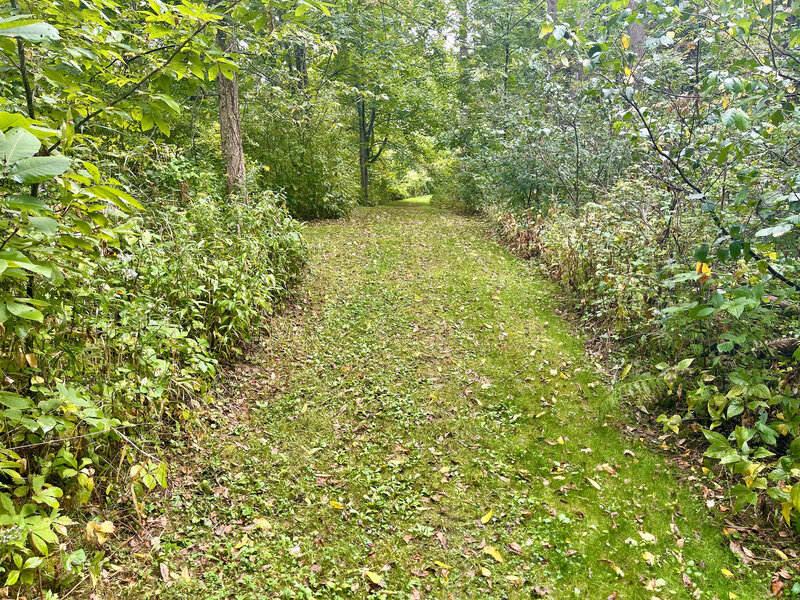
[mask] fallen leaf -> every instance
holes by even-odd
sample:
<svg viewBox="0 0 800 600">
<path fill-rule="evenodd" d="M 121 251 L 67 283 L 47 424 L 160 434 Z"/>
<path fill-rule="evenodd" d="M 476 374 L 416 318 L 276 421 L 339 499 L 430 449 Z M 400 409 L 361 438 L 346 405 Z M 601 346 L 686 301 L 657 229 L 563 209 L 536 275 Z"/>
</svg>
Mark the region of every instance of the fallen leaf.
<svg viewBox="0 0 800 600">
<path fill-rule="evenodd" d="M 772 595 L 779 598 L 782 597 L 783 590 L 786 585 L 777 577 L 772 580 L 771 589 Z"/>
<path fill-rule="evenodd" d="M 447 549 L 448 547 L 448 542 L 443 532 L 439 531 L 437 531 L 435 535 L 435 536 L 440 543 L 443 549 Z"/>
<path fill-rule="evenodd" d="M 86 523 L 86 535 L 87 541 L 91 542 L 93 541 L 102 546 L 106 541 L 109 535 L 115 531 L 115 525 L 110 521 L 98 522 L 93 520 Z"/>
<path fill-rule="evenodd" d="M 643 531 L 638 531 L 639 535 L 643 541 L 650 543 L 655 543 L 657 540 L 656 536 L 650 533 Z"/>
<path fill-rule="evenodd" d="M 507 546 L 510 551 L 518 555 L 522 553 L 522 548 L 518 543 L 514 542 L 511 543 L 507 545 Z"/>
<path fill-rule="evenodd" d="M 598 562 L 601 562 L 609 565 L 619 577 L 624 577 L 624 571 L 617 566 L 614 562 L 608 559 L 598 559 Z"/>
<path fill-rule="evenodd" d="M 735 540 L 730 540 L 729 545 L 730 550 L 735 554 L 739 556 L 744 564 L 749 565 L 754 557 L 753 553 L 739 542 Z"/>
<path fill-rule="evenodd" d="M 491 519 L 493 514 L 493 510 L 491 508 L 486 514 L 481 517 L 481 523 L 486 524 Z"/>
<path fill-rule="evenodd" d="M 374 584 L 380 586 L 384 586 L 383 578 L 378 574 L 374 572 L 369 570 L 365 570 L 364 575 Z"/>
<path fill-rule="evenodd" d="M 591 478 L 587 477 L 584 479 L 598 491 L 602 489 L 600 484 L 596 481 Z"/>
<path fill-rule="evenodd" d="M 488 554 L 494 558 L 497 561 L 502 563 L 504 560 L 502 556 L 497 549 L 492 546 L 487 545 L 483 548 L 484 553 Z"/>
</svg>

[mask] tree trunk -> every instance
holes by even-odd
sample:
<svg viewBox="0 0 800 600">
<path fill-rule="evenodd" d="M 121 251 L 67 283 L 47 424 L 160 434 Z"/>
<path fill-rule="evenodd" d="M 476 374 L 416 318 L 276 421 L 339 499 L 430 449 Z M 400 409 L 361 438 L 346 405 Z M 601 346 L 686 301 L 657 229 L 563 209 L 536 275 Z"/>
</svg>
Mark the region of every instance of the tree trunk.
<svg viewBox="0 0 800 600">
<path fill-rule="evenodd" d="M 630 49 L 641 57 L 645 51 L 644 44 L 646 37 L 646 33 L 643 25 L 637 22 L 633 22 L 628 27 L 628 34 L 631 40 L 631 44 Z M 628 8 L 635 11 L 638 7 L 638 4 L 636 0 L 629 0 Z"/>
<path fill-rule="evenodd" d="M 309 85 L 309 79 L 307 65 L 307 52 L 305 44 L 294 43 L 295 67 L 297 71 L 299 79 L 299 86 L 301 90 L 306 90 Z"/>
<path fill-rule="evenodd" d="M 357 99 L 358 126 L 359 134 L 359 161 L 361 186 L 364 205 L 369 205 L 369 143 L 367 127 L 365 104 L 363 96 L 359 95 Z"/>
<path fill-rule="evenodd" d="M 558 0 L 547 0 L 547 10 L 553 22 L 557 21 L 557 10 Z"/>
<path fill-rule="evenodd" d="M 238 78 L 236 72 L 229 80 L 220 70 L 217 76 L 217 84 L 221 146 L 221 150 L 226 169 L 226 194 L 230 195 L 239 194 L 245 203 L 247 199 L 246 177 L 239 109 L 239 95 Z M 232 51 L 236 46 L 236 40 L 234 36 L 220 28 L 217 32 L 216 41 L 222 51 Z"/>
</svg>

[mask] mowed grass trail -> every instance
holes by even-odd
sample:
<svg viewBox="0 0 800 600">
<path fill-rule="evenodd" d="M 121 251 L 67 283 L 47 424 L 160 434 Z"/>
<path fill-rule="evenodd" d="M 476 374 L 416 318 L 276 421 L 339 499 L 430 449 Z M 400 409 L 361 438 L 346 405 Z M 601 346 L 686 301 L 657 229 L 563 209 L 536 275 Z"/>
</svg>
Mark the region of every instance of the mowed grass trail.
<svg viewBox="0 0 800 600">
<path fill-rule="evenodd" d="M 271 338 L 234 373 L 229 393 L 197 448 L 185 450 L 175 486 L 149 517 L 164 526 L 156 547 L 129 557 L 132 577 L 120 579 L 116 594 L 135 598 L 234 598 L 565 599 L 766 598 L 770 577 L 742 565 L 699 497 L 681 486 L 666 459 L 618 431 L 622 416 L 583 351 L 582 342 L 555 313 L 554 289 L 492 241 L 482 221 L 439 211 L 420 202 L 358 210 L 350 220 L 312 225 L 307 232 L 314 255 L 300 305 L 273 320 Z"/>
</svg>

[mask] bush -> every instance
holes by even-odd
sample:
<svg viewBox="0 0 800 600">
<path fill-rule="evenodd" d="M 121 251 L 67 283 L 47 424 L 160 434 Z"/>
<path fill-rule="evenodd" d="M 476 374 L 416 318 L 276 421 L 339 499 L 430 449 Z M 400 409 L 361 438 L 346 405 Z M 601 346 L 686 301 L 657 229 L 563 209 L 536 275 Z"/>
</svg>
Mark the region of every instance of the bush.
<svg viewBox="0 0 800 600">
<path fill-rule="evenodd" d="M 336 115 L 327 115 L 327 111 L 315 111 L 311 106 L 299 111 L 292 105 L 282 107 L 282 112 L 260 111 L 244 121 L 245 148 L 253 165 L 250 171 L 254 173 L 255 188 L 283 191 L 287 210 L 293 217 L 304 220 L 341 218 L 348 215 L 356 205 L 359 194 L 357 168 L 352 165 L 355 157 L 341 142 L 344 126 L 340 123 L 320 122 L 324 118 L 336 119 Z M 283 98 L 279 92 L 277 98 L 264 99 L 267 104 Z M 261 143 L 265 138 L 269 143 Z"/>
<path fill-rule="evenodd" d="M 31 583 L 35 574 L 69 576 L 93 565 L 81 548 L 55 559 L 77 507 L 121 491 L 120 501 L 138 514 L 142 495 L 158 486 L 166 486 L 167 464 L 142 453 L 129 439 L 140 425 L 171 423 L 180 428 L 197 406 L 216 372 L 218 360 L 236 355 L 259 331 L 261 323 L 283 299 L 300 276 L 306 253 L 301 226 L 282 208 L 283 196 L 264 192 L 247 205 L 220 199 L 213 189 L 181 205 L 165 202 L 131 217 L 122 212 L 139 203 L 113 185 L 100 185 L 101 175 L 95 166 L 84 162 L 81 169 L 63 157 L 55 156 L 39 162 L 51 175 L 40 180 L 42 196 L 21 202 L 20 189 L 29 182 L 3 178 L 0 201 L 12 230 L 0 257 L 0 364 L 4 377 L 0 431 L 0 521 L 0 568 L 4 569 L 6 585 Z M 20 117 L 1 139 L 15 143 L 20 163 L 39 149 L 27 120 Z M 100 543 L 115 528 L 111 522 L 90 521 L 86 530 L 90 542 Z M 51 178 L 63 175 L 63 180 L 82 183 L 60 187 Z M 70 212 L 52 209 L 59 201 L 71 207 Z"/>
<path fill-rule="evenodd" d="M 487 209 L 501 238 L 520 255 L 538 261 L 580 312 L 583 323 L 600 332 L 597 338 L 643 372 L 649 371 L 663 381 L 663 405 L 671 410 L 659 417 L 665 431 L 678 433 L 684 425 L 700 424 L 709 446 L 705 456 L 726 466 L 734 480 L 731 491 L 737 510 L 749 504 L 766 507 L 765 500 L 776 501 L 783 520 L 800 530 L 800 516 L 795 499 L 800 497 L 800 401 L 794 357 L 798 355 L 795 334 L 799 326 L 797 307 L 788 300 L 778 281 L 763 280 L 760 264 L 710 250 L 714 242 L 713 229 L 700 209 L 683 209 L 680 225 L 673 220 L 671 195 L 635 180 L 620 182 L 602 203 L 588 203 L 576 211 L 551 209 L 544 214 L 495 206 Z M 695 240 L 707 242 L 694 249 Z"/>
</svg>

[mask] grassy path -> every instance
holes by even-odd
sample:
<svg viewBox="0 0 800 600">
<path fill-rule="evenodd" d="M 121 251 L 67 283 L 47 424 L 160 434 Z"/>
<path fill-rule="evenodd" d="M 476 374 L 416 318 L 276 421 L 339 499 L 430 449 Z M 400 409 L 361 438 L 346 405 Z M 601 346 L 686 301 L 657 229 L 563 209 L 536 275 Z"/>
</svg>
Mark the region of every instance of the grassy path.
<svg viewBox="0 0 800 600">
<path fill-rule="evenodd" d="M 700 501 L 681 488 L 664 459 L 618 432 L 619 412 L 604 392 L 573 333 L 554 313 L 553 289 L 490 240 L 481 222 L 440 212 L 422 204 L 402 204 L 358 211 L 350 221 L 314 225 L 308 232 L 314 255 L 305 300 L 293 313 L 275 320 L 275 330 L 262 353 L 240 368 L 227 405 L 199 447 L 187 453 L 187 466 L 164 507 L 171 523 L 139 567 L 145 573 L 126 589 L 131 598 L 388 598 L 417 599 L 589 598 L 593 599 L 766 598 L 769 581 L 738 562 Z"/>
</svg>

